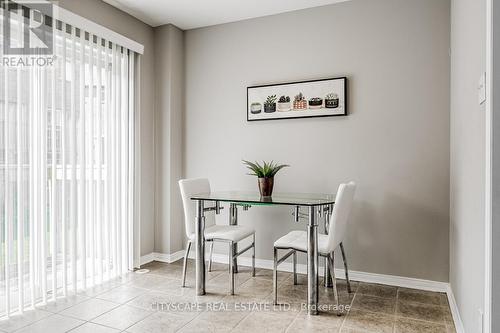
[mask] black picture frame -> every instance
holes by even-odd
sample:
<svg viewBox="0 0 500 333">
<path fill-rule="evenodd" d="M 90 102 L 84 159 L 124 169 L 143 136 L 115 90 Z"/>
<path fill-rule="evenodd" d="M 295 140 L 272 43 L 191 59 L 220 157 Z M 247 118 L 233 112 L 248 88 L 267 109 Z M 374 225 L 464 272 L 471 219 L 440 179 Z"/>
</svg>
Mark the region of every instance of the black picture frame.
<svg viewBox="0 0 500 333">
<path fill-rule="evenodd" d="M 308 118 L 348 116 L 348 79 L 345 75 L 340 77 L 334 77 L 309 80 L 288 82 L 249 86 L 247 88 L 247 101 L 246 113 L 248 122 L 255 121 Z M 312 91 L 315 90 L 325 95 L 325 91 L 331 91 L 338 96 L 337 101 L 337 107 L 334 99 L 328 99 L 328 108 L 326 105 L 327 101 L 324 95 L 311 103 L 319 103 L 318 99 L 322 99 L 321 105 L 311 105 L 310 96 L 305 96 L 306 107 L 304 109 L 303 101 L 294 101 L 294 94 L 304 91 Z M 280 104 L 285 106 L 280 110 L 277 109 L 278 102 L 274 102 L 274 112 L 271 104 L 267 105 L 267 112 L 264 105 L 265 100 L 264 95 L 272 96 L 275 91 L 276 98 L 285 91 L 290 100 L 289 105 L 284 102 Z M 258 111 L 259 106 L 256 104 L 260 104 L 261 111 Z M 322 95 L 320 94 L 311 94 L 311 96 Z M 295 108 L 296 104 L 298 108 Z"/>
</svg>

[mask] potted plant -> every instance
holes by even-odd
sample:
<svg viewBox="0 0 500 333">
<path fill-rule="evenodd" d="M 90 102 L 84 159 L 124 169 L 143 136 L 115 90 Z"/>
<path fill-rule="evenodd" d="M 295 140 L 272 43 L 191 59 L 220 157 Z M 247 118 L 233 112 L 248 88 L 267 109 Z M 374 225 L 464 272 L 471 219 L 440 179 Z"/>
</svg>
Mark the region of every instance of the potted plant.
<svg viewBox="0 0 500 333">
<path fill-rule="evenodd" d="M 289 167 L 289 165 L 280 164 L 280 165 L 271 161 L 270 163 L 263 161 L 263 166 L 257 162 L 252 162 L 244 160 L 242 161 L 251 172 L 250 175 L 258 176 L 258 183 L 261 196 L 265 198 L 267 197 L 271 197 L 273 189 L 274 183 L 274 177 L 278 171 L 285 167 Z"/>
<path fill-rule="evenodd" d="M 257 102 L 253 102 L 255 103 L 251 103 L 250 110 L 252 114 L 257 114 L 261 112 L 262 110 L 262 104 Z"/>
<path fill-rule="evenodd" d="M 337 94 L 335 93 L 330 93 L 326 95 L 325 100 L 325 108 L 337 108 L 339 105 L 339 98 Z"/>
<path fill-rule="evenodd" d="M 302 110 L 307 108 L 307 102 L 305 99 L 305 98 L 301 92 L 299 94 L 295 96 L 293 104 L 293 109 L 298 110 Z"/>
<path fill-rule="evenodd" d="M 321 108 L 323 103 L 323 99 L 318 97 L 314 97 L 314 98 L 309 99 L 309 108 L 312 109 L 317 109 Z"/>
<path fill-rule="evenodd" d="M 272 95 L 268 96 L 264 104 L 264 112 L 267 113 L 271 113 L 276 111 L 276 99 L 277 101 L 276 95 Z"/>
<path fill-rule="evenodd" d="M 288 96 L 284 96 L 284 95 L 280 97 L 277 104 L 277 111 L 289 111 L 291 110 L 291 106 L 290 97 Z"/>
</svg>

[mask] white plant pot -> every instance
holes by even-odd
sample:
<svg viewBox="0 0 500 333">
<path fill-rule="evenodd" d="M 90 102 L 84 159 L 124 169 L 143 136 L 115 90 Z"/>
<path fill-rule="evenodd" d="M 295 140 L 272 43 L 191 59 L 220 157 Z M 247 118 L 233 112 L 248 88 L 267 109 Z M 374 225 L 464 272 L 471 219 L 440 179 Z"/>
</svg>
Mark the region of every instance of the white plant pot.
<svg viewBox="0 0 500 333">
<path fill-rule="evenodd" d="M 278 102 L 277 105 L 277 111 L 283 112 L 292 110 L 291 109 L 291 102 Z"/>
</svg>

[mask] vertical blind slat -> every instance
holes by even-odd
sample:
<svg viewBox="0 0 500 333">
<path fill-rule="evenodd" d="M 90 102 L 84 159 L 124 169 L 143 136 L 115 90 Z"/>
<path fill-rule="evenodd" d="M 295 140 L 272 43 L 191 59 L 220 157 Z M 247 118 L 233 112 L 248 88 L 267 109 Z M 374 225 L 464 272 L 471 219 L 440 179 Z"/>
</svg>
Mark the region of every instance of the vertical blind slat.
<svg viewBox="0 0 500 333">
<path fill-rule="evenodd" d="M 5 66 L 4 71 L 4 136 L 5 148 L 4 152 L 5 174 L 5 191 L 4 195 L 5 199 L 4 208 L 5 211 L 4 226 L 5 247 L 4 252 L 5 261 L 4 265 L 5 291 L 5 306 L 7 317 L 10 315 L 10 276 L 9 272 L 10 260 L 10 254 L 9 227 L 12 217 L 11 209 L 10 186 L 9 144 L 9 104 L 9 84 L 8 80 L 9 76 L 9 70 Z"/>
<path fill-rule="evenodd" d="M 134 176 L 136 171 L 135 164 L 135 141 L 136 135 L 135 128 L 136 124 L 135 117 L 135 105 L 136 103 L 134 91 L 134 83 L 136 79 L 135 74 L 135 53 L 130 51 L 130 62 L 129 71 L 130 75 L 129 80 L 129 99 L 130 97 L 129 106 L 129 160 L 129 197 L 128 197 L 129 213 L 129 265 L 128 269 L 132 271 L 136 267 L 134 261 L 135 258 L 134 253 L 136 246 L 134 243 L 134 221 L 136 212 L 136 208 L 134 200 L 135 187 L 137 183 Z M 137 254 L 139 256 L 140 249 Z M 136 265 L 140 265 L 139 261 Z"/>
<path fill-rule="evenodd" d="M 41 215 L 40 222 L 41 223 L 40 230 L 41 252 L 40 250 L 41 257 L 40 261 L 41 271 L 42 302 L 44 305 L 47 301 L 47 227 L 47 160 L 47 110 L 48 106 L 47 97 L 47 68 L 41 67 L 41 105 L 42 109 L 40 113 L 41 117 L 40 130 L 40 135 L 41 139 L 40 141 L 41 147 L 40 151 L 41 155 L 40 182 L 41 203 L 40 210 Z"/>
<path fill-rule="evenodd" d="M 117 217 L 117 203 L 116 180 L 116 148 L 115 144 L 116 126 L 116 113 L 117 105 L 116 101 L 117 89 L 117 69 L 115 65 L 117 62 L 116 47 L 113 45 L 112 52 L 112 76 L 111 89 L 112 93 L 111 102 L 111 109 L 109 122 L 110 126 L 110 138 L 109 149 L 111 157 L 111 162 L 110 166 L 112 171 L 110 172 L 111 202 L 111 210 L 112 214 L 110 220 L 111 225 L 112 253 L 111 266 L 112 264 L 112 275 L 116 277 L 117 273 L 116 261 L 117 255 L 117 230 L 116 225 Z"/>
<path fill-rule="evenodd" d="M 67 238 L 67 199 L 66 197 L 67 181 L 66 163 L 67 165 L 66 148 L 67 150 L 66 141 L 66 74 L 66 37 L 64 31 L 61 35 L 62 42 L 61 47 L 62 48 L 61 67 L 61 151 L 62 167 L 61 209 L 61 241 L 62 263 L 62 280 L 63 296 L 67 296 L 67 251 L 66 247 L 67 241 L 66 236 Z M 62 24 L 62 31 L 66 28 L 65 24 Z"/>
<path fill-rule="evenodd" d="M 121 78 L 122 72 L 122 55 L 120 47 L 117 44 L 117 84 L 116 97 L 117 101 L 116 118 L 116 130 L 117 128 L 115 143 L 116 141 L 115 151 L 116 149 L 116 160 L 117 166 L 121 165 L 122 149 L 121 145 L 122 119 L 122 105 L 121 94 L 122 82 Z M 116 167 L 116 182 L 115 180 L 117 199 L 117 217 L 116 221 L 117 237 L 117 252 L 118 254 L 123 253 L 122 248 L 122 230 L 120 221 L 122 221 L 122 206 L 123 194 L 121 188 L 121 177 L 122 175 L 121 168 Z M 121 259 L 117 254 L 116 260 L 118 274 L 121 273 L 122 263 Z"/>
<path fill-rule="evenodd" d="M 79 153 L 80 157 L 79 162 L 80 179 L 79 184 L 79 208 L 78 231 L 79 235 L 78 239 L 80 247 L 80 264 L 81 268 L 80 275 L 82 284 L 82 288 L 86 289 L 86 231 L 86 220 L 87 216 L 86 211 L 86 150 L 85 136 L 86 124 L 85 99 L 85 69 L 84 65 L 85 57 L 85 33 L 80 30 L 80 37 L 79 41 L 80 45 L 79 62 L 80 60 L 79 73 L 79 120 L 80 118 L 79 127 Z"/>
<path fill-rule="evenodd" d="M 127 172 L 128 174 L 128 142 L 126 139 L 128 136 L 128 125 L 127 127 L 128 119 L 127 117 L 128 113 L 128 94 L 126 91 L 128 87 L 128 56 L 125 49 L 122 56 L 123 62 L 121 74 L 121 98 L 122 102 L 121 115 L 121 136 L 120 141 L 122 144 L 121 154 L 122 154 L 121 162 L 123 166 L 121 174 L 122 200 L 122 219 L 123 223 L 121 228 L 122 246 L 121 252 L 126 251 L 128 239 L 128 209 L 125 209 L 128 195 Z M 128 268 L 128 255 L 126 255 L 121 257 L 121 273 L 125 272 Z"/>
<path fill-rule="evenodd" d="M 29 270 L 30 292 L 31 307 L 35 307 L 35 286 L 34 273 L 35 269 L 34 264 L 35 249 L 34 244 L 34 215 L 35 209 L 34 194 L 35 188 L 34 175 L 35 171 L 34 164 L 34 136 L 32 135 L 34 132 L 34 120 L 35 98 L 34 88 L 35 76 L 33 67 L 30 67 L 29 72 L 29 131 L 29 192 L 29 264 Z"/>
<path fill-rule="evenodd" d="M 126 112 L 125 116 L 126 120 L 126 126 L 127 130 L 126 141 L 127 145 L 125 165 L 126 169 L 126 186 L 127 184 L 126 195 L 127 218 L 126 229 L 127 230 L 126 237 L 126 249 L 128 250 L 128 254 L 126 258 L 126 263 L 125 270 L 133 270 L 133 241 L 132 237 L 133 229 L 132 221 L 133 209 L 133 203 L 129 201 L 133 194 L 133 184 L 131 174 L 133 170 L 133 159 L 131 159 L 133 152 L 131 149 L 133 145 L 133 129 L 131 125 L 133 122 L 132 113 L 133 99 L 132 95 L 133 87 L 130 86 L 130 83 L 133 78 L 133 74 L 131 69 L 133 69 L 133 55 L 131 52 L 126 55 L 127 59 L 126 74 L 126 92 L 127 90 L 126 98 L 128 98 Z"/>
<path fill-rule="evenodd" d="M 35 305 L 38 295 L 38 291 L 40 284 L 39 276 L 40 276 L 39 258 L 40 252 L 39 250 L 40 246 L 38 237 L 39 231 L 40 207 L 40 190 L 39 192 L 40 185 L 39 181 L 40 177 L 40 149 L 39 130 L 40 124 L 39 120 L 40 116 L 40 86 L 35 84 L 33 87 L 34 99 L 33 112 L 33 144 L 34 148 L 33 155 L 33 164 L 34 168 L 33 173 L 33 181 L 34 185 L 33 189 L 34 205 L 33 215 L 31 223 L 33 224 L 33 233 L 32 237 L 33 245 L 35 249 L 33 258 L 34 276 L 34 285 Z M 38 82 L 40 79 L 40 69 L 35 67 L 34 74 L 34 82 Z"/>
<path fill-rule="evenodd" d="M 57 212 L 57 207 L 60 207 L 57 203 L 57 186 L 56 167 L 57 163 L 56 158 L 56 133 L 57 121 L 56 98 L 56 69 L 55 65 L 52 69 L 51 88 L 51 183 L 50 191 L 51 189 L 50 230 L 51 256 L 52 294 L 52 300 L 56 301 L 57 291 L 57 245 L 56 240 L 57 230 L 56 226 Z"/>
<path fill-rule="evenodd" d="M 110 139 L 111 135 L 111 115 L 112 105 L 111 101 L 112 89 L 112 70 L 108 65 L 110 61 L 111 52 L 109 47 L 105 47 L 105 52 L 104 73 L 106 81 L 105 100 L 105 110 L 109 110 L 103 117 L 105 120 L 105 135 L 104 133 L 105 145 L 104 149 L 105 155 L 106 176 L 105 189 L 105 239 L 107 240 L 105 250 L 105 267 L 108 280 L 111 276 L 110 263 L 112 256 L 112 245 L 113 243 L 111 233 L 112 207 L 111 192 L 111 143 Z"/>
<path fill-rule="evenodd" d="M 88 46 L 89 48 L 89 103 L 88 101 L 89 108 L 89 150 L 89 168 L 90 172 L 89 179 L 89 211 L 90 215 L 89 220 L 89 239 L 88 243 L 90 248 L 89 255 L 90 253 L 90 273 L 92 285 L 95 285 L 95 226 L 95 193 L 94 188 L 95 184 L 94 145 L 94 114 L 95 110 L 94 103 L 94 76 L 93 35 L 90 33 Z"/>
<path fill-rule="evenodd" d="M 16 82 L 17 88 L 16 96 L 17 130 L 17 147 L 16 151 L 17 157 L 17 266 L 18 270 L 17 274 L 18 280 L 18 308 L 20 313 L 22 313 L 24 309 L 24 300 L 23 269 L 24 231 L 23 227 L 24 219 L 23 203 L 24 204 L 23 196 L 24 190 L 23 192 L 22 147 L 22 117 L 21 108 L 22 104 L 21 95 L 21 68 L 17 67 L 16 70 L 17 78 Z M 22 29 L 21 21 L 19 24 L 19 38 L 21 37 Z"/>
<path fill-rule="evenodd" d="M 77 150 L 76 145 L 77 141 L 76 102 L 76 74 L 77 70 L 76 57 L 76 32 L 74 28 L 72 28 L 72 48 L 71 67 L 72 71 L 71 76 L 71 118 L 72 122 L 71 133 L 71 149 L 72 161 L 71 190 L 70 207 L 71 213 L 70 225 L 71 233 L 71 248 L 72 288 L 75 295 L 77 291 L 77 230 L 76 232 L 77 224 L 77 174 L 76 170 L 77 166 Z"/>
<path fill-rule="evenodd" d="M 96 156 L 97 177 L 96 184 L 96 224 L 97 230 L 96 234 L 97 240 L 97 258 L 98 262 L 97 267 L 99 279 L 99 283 L 104 280 L 103 273 L 103 232 L 102 198 L 102 130 L 101 126 L 102 100 L 101 90 L 102 80 L 102 50 L 101 45 L 103 41 L 101 38 L 98 38 L 97 51 L 97 57 L 96 72 L 97 76 L 96 97 L 97 101 L 96 116 Z"/>
<path fill-rule="evenodd" d="M 40 241 L 40 223 L 42 211 L 41 210 L 41 175 L 40 173 L 42 168 L 41 139 L 41 110 L 42 112 L 41 103 L 41 85 L 35 85 L 35 116 L 34 114 L 35 121 L 34 130 L 35 136 L 34 141 L 36 146 L 35 153 L 35 180 L 34 178 L 35 186 L 34 190 L 35 200 L 35 214 L 33 224 L 34 222 L 34 244 L 36 250 L 34 259 L 35 275 L 35 296 L 38 297 L 39 291 L 41 284 L 40 253 L 41 244 Z M 40 68 L 36 68 L 36 81 L 41 81 L 42 76 Z"/>
</svg>

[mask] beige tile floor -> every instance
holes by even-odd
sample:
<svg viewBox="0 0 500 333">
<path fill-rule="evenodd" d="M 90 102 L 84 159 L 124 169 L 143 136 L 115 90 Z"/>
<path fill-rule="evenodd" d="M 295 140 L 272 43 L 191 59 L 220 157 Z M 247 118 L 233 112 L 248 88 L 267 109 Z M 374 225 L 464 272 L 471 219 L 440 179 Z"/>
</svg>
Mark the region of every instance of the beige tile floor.
<svg viewBox="0 0 500 333">
<path fill-rule="evenodd" d="M 272 307 L 272 270 L 257 270 L 256 277 L 252 278 L 248 267 L 241 267 L 236 277 L 236 295 L 228 296 L 228 277 L 226 265 L 214 264 L 213 271 L 207 274 L 207 295 L 198 297 L 194 293 L 194 266 L 191 260 L 188 271 L 187 288 L 180 288 L 182 269 L 181 262 L 170 264 L 155 262 L 145 265 L 151 272 L 144 274 L 131 273 L 124 277 L 91 289 L 83 293 L 33 311 L 0 322 L 0 332 L 56 332 L 95 333 L 120 332 L 139 333 L 172 332 L 314 332 L 375 333 L 379 332 L 398 333 L 446 333 L 455 331 L 446 295 L 442 294 L 382 285 L 370 284 L 352 281 L 353 292 L 348 295 L 345 280 L 338 280 L 341 304 L 347 308 L 341 316 L 337 316 L 333 309 L 328 309 L 327 305 L 335 304 L 332 289 L 320 288 L 320 304 L 326 307 L 318 316 L 308 316 L 302 306 L 306 299 L 306 276 L 299 276 L 299 285 L 294 285 L 290 273 L 279 273 L 279 307 Z M 167 308 L 167 303 L 178 308 Z M 180 308 L 191 306 L 189 311 Z"/>
</svg>

